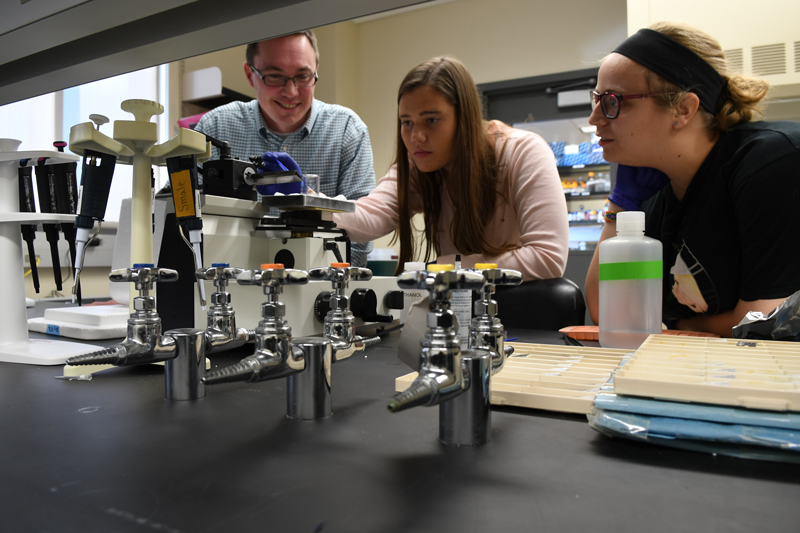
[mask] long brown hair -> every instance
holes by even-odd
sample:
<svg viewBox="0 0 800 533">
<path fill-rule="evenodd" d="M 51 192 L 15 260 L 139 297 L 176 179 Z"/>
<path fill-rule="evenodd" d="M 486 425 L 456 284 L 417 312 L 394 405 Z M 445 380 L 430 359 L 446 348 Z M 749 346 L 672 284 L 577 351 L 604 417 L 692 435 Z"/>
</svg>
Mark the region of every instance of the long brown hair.
<svg viewBox="0 0 800 533">
<path fill-rule="evenodd" d="M 412 212 L 409 197 L 410 181 L 415 179 L 423 206 L 425 246 L 424 261 L 429 260 L 432 251 L 441 254 L 439 230 L 443 194 L 446 189 L 454 207 L 454 215 L 449 228 L 450 237 L 456 248 L 463 254 L 484 254 L 491 257 L 518 247 L 510 243 L 494 244 L 486 239 L 486 229 L 498 206 L 497 198 L 507 201 L 500 179 L 503 170 L 495 153 L 494 140 L 486 131 L 479 94 L 472 77 L 464 65 L 454 58 L 437 57 L 420 64 L 408 73 L 401 84 L 398 93 L 398 105 L 403 95 L 423 86 L 428 86 L 440 92 L 455 108 L 457 125 L 453 142 L 453 160 L 450 173 L 442 169 L 428 173 L 419 171 L 411 162 L 401 134 L 401 124 L 398 119 L 397 131 L 396 160 L 398 179 L 399 223 L 395 237 L 400 243 L 399 272 L 403 264 L 421 253 L 422 244 L 415 241 L 411 225 Z"/>
</svg>

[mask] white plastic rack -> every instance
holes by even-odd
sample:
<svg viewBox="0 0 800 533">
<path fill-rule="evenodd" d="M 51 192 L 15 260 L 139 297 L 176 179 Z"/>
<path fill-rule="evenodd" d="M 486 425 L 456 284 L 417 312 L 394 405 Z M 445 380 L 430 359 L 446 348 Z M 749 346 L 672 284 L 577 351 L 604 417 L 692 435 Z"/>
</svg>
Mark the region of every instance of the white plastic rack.
<svg viewBox="0 0 800 533">
<path fill-rule="evenodd" d="M 800 344 L 794 342 L 676 337 L 652 334 L 614 376 L 614 393 L 681 401 L 740 406 L 749 408 L 782 411 L 800 411 Z"/>
<path fill-rule="evenodd" d="M 21 141 L 10 139 L 0 139 L 0 279 L 4 279 L 3 303 L 0 307 L 0 361 L 44 365 L 62 365 L 69 357 L 98 350 L 100 346 L 51 340 L 29 338 L 26 320 L 26 302 L 23 279 L 23 265 L 21 224 L 74 222 L 75 215 L 39 213 L 19 213 L 19 199 L 18 168 L 21 160 L 36 161 L 40 158 L 48 158 L 49 164 L 79 161 L 75 155 L 54 151 L 17 151 Z"/>
</svg>

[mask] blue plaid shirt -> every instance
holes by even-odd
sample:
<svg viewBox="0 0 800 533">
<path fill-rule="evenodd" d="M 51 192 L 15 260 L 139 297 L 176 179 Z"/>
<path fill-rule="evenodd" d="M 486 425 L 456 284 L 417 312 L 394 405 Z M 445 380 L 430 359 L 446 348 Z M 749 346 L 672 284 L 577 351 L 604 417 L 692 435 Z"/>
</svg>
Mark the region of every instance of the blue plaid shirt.
<svg viewBox="0 0 800 533">
<path fill-rule="evenodd" d="M 310 116 L 301 128 L 284 137 L 280 136 L 269 130 L 264 121 L 257 100 L 246 103 L 237 101 L 216 108 L 204 115 L 194 129 L 231 144 L 231 156 L 245 160 L 253 156 L 259 156 L 267 151 L 288 153 L 298 164 L 304 173 L 320 175 L 320 191 L 330 198 L 342 194 L 351 201 L 366 195 L 375 187 L 376 182 L 373 165 L 373 156 L 367 126 L 351 109 L 313 99 Z M 366 256 L 372 249 L 372 242 L 352 244 L 351 261 L 354 266 L 366 266 Z M 219 158 L 218 148 L 213 147 L 213 158 Z"/>
</svg>

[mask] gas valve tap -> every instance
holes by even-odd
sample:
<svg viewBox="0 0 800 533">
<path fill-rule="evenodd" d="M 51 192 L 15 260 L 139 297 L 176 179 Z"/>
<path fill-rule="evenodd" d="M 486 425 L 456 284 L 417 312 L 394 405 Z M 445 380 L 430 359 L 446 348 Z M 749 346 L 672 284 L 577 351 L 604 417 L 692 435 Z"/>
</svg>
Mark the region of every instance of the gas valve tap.
<svg viewBox="0 0 800 533">
<path fill-rule="evenodd" d="M 155 298 L 150 294 L 156 282 L 175 282 L 179 276 L 175 270 L 154 268 L 154 264 L 134 264 L 132 268 L 113 270 L 109 276 L 112 282 L 133 282 L 140 295 L 133 300 L 134 311 L 128 320 L 126 340 L 106 349 L 68 359 L 66 364 L 77 365 L 110 364 L 117 366 L 127 366 L 146 363 L 165 362 L 165 397 L 169 400 L 192 400 L 202 398 L 206 392 L 201 380 L 205 367 L 205 352 L 204 331 L 191 328 L 171 330 L 162 335 L 161 322 L 156 310 Z"/>
<path fill-rule="evenodd" d="M 203 380 L 206 384 L 214 384 L 239 381 L 256 382 L 287 377 L 287 416 L 292 418 L 309 419 L 321 418 L 330 414 L 330 368 L 332 351 L 330 341 L 318 338 L 292 340 L 291 329 L 284 317 L 286 313 L 285 306 L 279 299 L 285 285 L 295 285 L 306 284 L 309 279 L 308 273 L 301 270 L 287 269 L 281 264 L 262 264 L 260 269 L 243 271 L 236 278 L 240 285 L 261 285 L 267 299 L 262 305 L 262 319 L 255 331 L 255 352 L 238 363 L 209 373 Z"/>
<path fill-rule="evenodd" d="M 494 374 L 503 368 L 506 358 L 514 352 L 513 346 L 504 346 L 504 328 L 498 316 L 498 303 L 492 298 L 498 285 L 505 286 L 519 285 L 522 281 L 522 274 L 518 271 L 506 269 L 499 269 L 495 263 L 477 263 L 474 268 L 482 273 L 486 281 L 480 293 L 481 298 L 474 303 L 474 317 L 470 323 L 469 348 L 488 348 L 498 357 L 492 361 L 492 369 Z"/>
<path fill-rule="evenodd" d="M 331 280 L 333 291 L 329 293 L 323 293 L 317 298 L 328 297 L 328 312 L 325 314 L 323 336 L 332 342 L 334 362 L 348 358 L 357 351 L 361 351 L 370 346 L 380 342 L 380 337 L 363 338 L 355 334 L 355 317 L 349 306 L 349 298 L 346 294 L 350 281 L 367 281 L 372 279 L 372 272 L 367 268 L 351 267 L 349 263 L 332 263 L 330 267 L 315 268 L 309 271 L 309 280 Z"/>
<path fill-rule="evenodd" d="M 445 444 L 474 446 L 486 444 L 490 439 L 491 422 L 490 417 L 489 390 L 493 363 L 499 356 L 487 347 L 473 348 L 461 352 L 455 315 L 450 305 L 452 291 L 457 289 L 480 290 L 485 286 L 486 279 L 482 273 L 471 270 L 454 270 L 453 265 L 429 265 L 428 271 L 406 271 L 398 276 L 398 286 L 404 289 L 424 289 L 428 291 L 430 299 L 427 321 L 428 330 L 421 342 L 419 375 L 406 390 L 396 395 L 388 404 L 388 410 L 395 412 L 421 405 L 428 406 L 439 405 L 439 440 Z"/>
<path fill-rule="evenodd" d="M 206 331 L 208 346 L 207 353 L 213 353 L 236 348 L 255 339 L 255 329 L 236 328 L 235 312 L 231 305 L 231 296 L 227 289 L 230 280 L 235 280 L 237 276 L 244 271 L 240 268 L 232 267 L 227 263 L 215 263 L 209 268 L 203 268 L 196 270 L 195 274 L 200 284 L 207 280 L 213 282 L 216 290 L 211 296 L 211 305 L 208 310 Z"/>
</svg>

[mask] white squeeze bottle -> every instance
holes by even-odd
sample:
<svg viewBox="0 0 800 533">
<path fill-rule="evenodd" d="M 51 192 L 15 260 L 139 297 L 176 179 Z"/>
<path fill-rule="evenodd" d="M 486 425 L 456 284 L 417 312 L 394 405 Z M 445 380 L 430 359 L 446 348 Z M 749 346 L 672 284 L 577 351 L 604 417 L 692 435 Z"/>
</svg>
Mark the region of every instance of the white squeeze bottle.
<svg viewBox="0 0 800 533">
<path fill-rule="evenodd" d="M 599 243 L 599 341 L 601 346 L 607 348 L 637 349 L 650 334 L 659 334 L 662 328 L 662 245 L 660 241 L 644 236 L 645 216 L 640 210 L 617 213 L 617 236 Z"/>
</svg>

